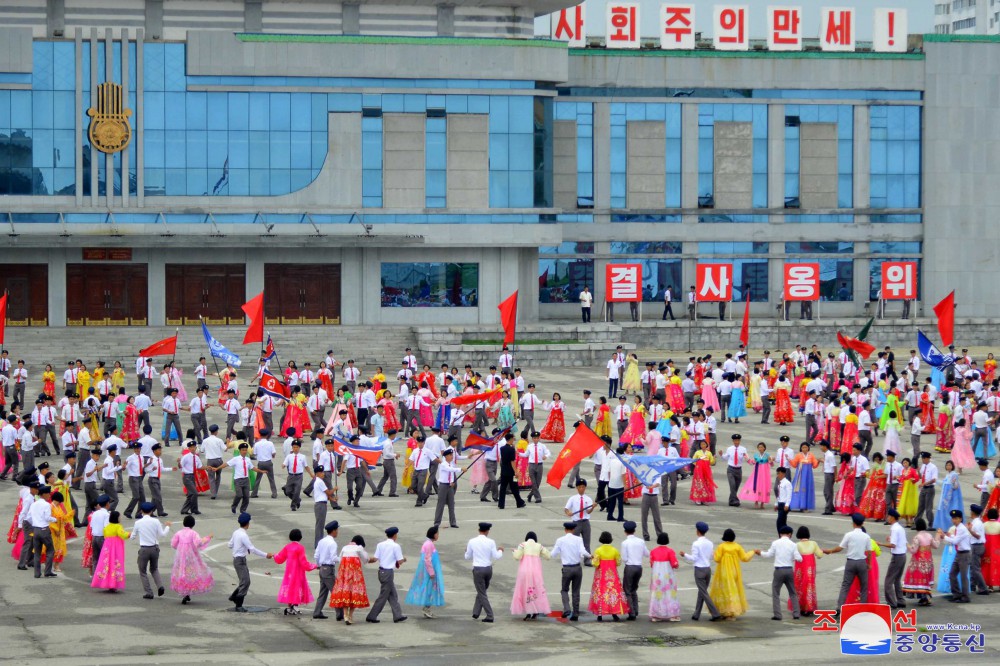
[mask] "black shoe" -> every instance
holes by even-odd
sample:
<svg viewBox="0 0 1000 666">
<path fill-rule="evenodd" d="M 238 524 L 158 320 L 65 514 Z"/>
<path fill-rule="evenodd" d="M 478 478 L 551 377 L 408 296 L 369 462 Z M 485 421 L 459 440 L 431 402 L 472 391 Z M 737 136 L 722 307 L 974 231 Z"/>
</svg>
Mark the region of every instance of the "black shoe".
<svg viewBox="0 0 1000 666">
<path fill-rule="evenodd" d="M 322 613 L 317 614 L 313 615 L 313 619 L 329 619 L 327 618 L 329 617 Z"/>
<path fill-rule="evenodd" d="M 168 513 L 164 512 L 162 513 L 157 514 L 159 518 L 160 517 L 165 517 L 169 515 Z"/>
<path fill-rule="evenodd" d="M 401 617 L 393 620 L 394 623 L 398 623 L 406 621 L 408 619 L 407 616 L 403 616 Z"/>
<path fill-rule="evenodd" d="M 133 519 L 133 517 L 132 515 L 128 513 L 124 513 L 123 515 L 127 518 L 129 519 Z"/>
<path fill-rule="evenodd" d="M 28 570 L 28 568 L 29 567 L 25 566 L 18 565 L 17 568 L 19 570 L 23 570 L 21 571 Z"/>
<path fill-rule="evenodd" d="M 628 621 L 635 621 L 637 617 L 638 616 L 634 615 L 629 614 L 626 619 Z"/>
<path fill-rule="evenodd" d="M 49 578 L 54 578 L 58 577 L 58 574 L 54 573 L 48 573 L 44 574 L 44 577 Z"/>
<path fill-rule="evenodd" d="M 519 509 L 522 508 L 523 508 L 527 505 L 526 504 L 525 502 L 522 502 L 515 507 Z"/>
<path fill-rule="evenodd" d="M 163 596 L 165 592 L 165 588 L 161 586 L 162 587 L 159 587 L 157 592 L 158 596 Z"/>
<path fill-rule="evenodd" d="M 481 498 L 480 501 L 483 502 L 491 502 L 492 500 L 484 498 Z"/>
<path fill-rule="evenodd" d="M 772 618 L 771 619 L 775 621 L 782 621 L 782 618 L 777 616 L 772 616 Z"/>
<path fill-rule="evenodd" d="M 574 622 L 579 621 L 579 616 L 576 614 L 574 614 L 570 616 L 569 620 Z"/>
<path fill-rule="evenodd" d="M 987 590 L 983 590 L 976 593 L 976 594 L 984 596 L 988 595 L 991 593 Z"/>
<path fill-rule="evenodd" d="M 394 493 L 392 493 L 387 496 L 389 497 L 399 497 L 399 495 Z"/>
<path fill-rule="evenodd" d="M 484 623 L 492 623 L 494 622 L 494 618 L 485 618 L 481 621 Z"/>
<path fill-rule="evenodd" d="M 248 613 L 247 609 L 241 606 L 234 608 L 234 612 L 241 613 Z"/>
<path fill-rule="evenodd" d="M 907 604 L 903 602 L 899 602 L 896 607 L 897 608 L 906 608 L 907 606 Z"/>
<path fill-rule="evenodd" d="M 710 621 L 715 622 L 720 621 L 724 619 L 723 616 L 719 615 L 720 616 L 717 616 L 710 618 Z"/>
<path fill-rule="evenodd" d="M 479 619 L 479 615 L 475 614 L 473 614 L 472 617 L 474 620 L 478 620 Z"/>
<path fill-rule="evenodd" d="M 450 527 L 453 528 L 457 528 L 460 527 L 456 524 L 451 524 Z"/>
<path fill-rule="evenodd" d="M 236 514 L 236 507 L 234 506 L 232 507 L 231 508 L 231 512 L 234 514 Z M 182 514 L 184 513 L 183 511 Z"/>
<path fill-rule="evenodd" d="M 143 599 L 151 600 L 155 598 L 154 597 L 152 594 L 147 594 L 143 596 Z"/>
<path fill-rule="evenodd" d="M 365 621 L 368 623 L 380 623 L 380 620 L 376 619 L 368 618 L 367 617 Z"/>
<path fill-rule="evenodd" d="M 563 611 L 561 615 L 562 618 L 566 618 L 570 617 L 571 613 L 568 611 Z"/>
<path fill-rule="evenodd" d="M 186 595 L 181 601 L 182 605 L 187 605 L 190 601 L 190 596 Z"/>
</svg>

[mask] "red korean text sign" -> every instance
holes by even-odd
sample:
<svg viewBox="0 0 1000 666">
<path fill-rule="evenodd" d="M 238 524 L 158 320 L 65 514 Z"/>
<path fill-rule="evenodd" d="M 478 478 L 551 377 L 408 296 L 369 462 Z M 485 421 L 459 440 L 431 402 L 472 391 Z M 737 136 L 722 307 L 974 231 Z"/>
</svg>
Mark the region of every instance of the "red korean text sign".
<svg viewBox="0 0 1000 666">
<path fill-rule="evenodd" d="M 663 3 L 660 8 L 660 43 L 661 49 L 670 50 L 691 50 L 695 48 L 695 9 L 693 5 L 683 4 Z"/>
<path fill-rule="evenodd" d="M 767 7 L 767 40 L 768 50 L 775 51 L 802 51 L 802 19 L 800 7 Z"/>
<path fill-rule="evenodd" d="M 640 301 L 642 297 L 642 268 L 640 264 L 607 264 L 605 275 L 605 293 L 607 302 L 633 302 Z"/>
<path fill-rule="evenodd" d="M 749 46 L 748 19 L 748 5 L 714 5 L 713 10 L 713 42 L 716 50 L 748 50 Z"/>
<path fill-rule="evenodd" d="M 881 298 L 885 300 L 916 300 L 917 288 L 917 262 L 903 262 L 883 261 L 881 268 Z"/>
<path fill-rule="evenodd" d="M 636 3 L 608 3 L 606 11 L 606 34 L 605 38 L 606 48 L 621 48 L 638 49 L 640 45 L 640 6 Z"/>
<path fill-rule="evenodd" d="M 732 300 L 733 275 L 733 264 L 696 264 L 696 302 L 715 302 Z"/>
<path fill-rule="evenodd" d="M 574 7 L 563 9 L 552 15 L 551 30 L 551 35 L 553 39 L 567 42 L 570 47 L 581 47 L 586 46 L 585 8 L 582 3 Z"/>
<path fill-rule="evenodd" d="M 820 268 L 818 263 L 784 264 L 784 301 L 814 301 L 819 300 L 820 290 Z"/>
</svg>

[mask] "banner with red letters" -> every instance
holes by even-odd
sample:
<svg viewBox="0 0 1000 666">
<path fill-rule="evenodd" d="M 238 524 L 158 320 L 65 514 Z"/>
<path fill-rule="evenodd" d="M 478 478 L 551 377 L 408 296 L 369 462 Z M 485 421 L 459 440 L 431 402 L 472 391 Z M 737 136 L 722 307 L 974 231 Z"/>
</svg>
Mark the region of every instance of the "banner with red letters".
<svg viewBox="0 0 1000 666">
<path fill-rule="evenodd" d="M 820 270 L 819 263 L 786 263 L 784 267 L 784 298 L 785 302 L 796 301 L 818 301 L 820 294 Z"/>
<path fill-rule="evenodd" d="M 607 302 L 636 302 L 642 300 L 642 264 L 607 264 L 605 274 L 605 293 Z"/>
<path fill-rule="evenodd" d="M 696 302 L 716 302 L 723 301 L 727 302 L 732 300 L 733 274 L 733 265 L 728 263 L 708 264 L 698 263 L 696 267 Z"/>
<path fill-rule="evenodd" d="M 917 263 L 912 261 L 883 261 L 881 268 L 881 299 L 886 300 L 916 300 L 917 288 Z"/>
</svg>

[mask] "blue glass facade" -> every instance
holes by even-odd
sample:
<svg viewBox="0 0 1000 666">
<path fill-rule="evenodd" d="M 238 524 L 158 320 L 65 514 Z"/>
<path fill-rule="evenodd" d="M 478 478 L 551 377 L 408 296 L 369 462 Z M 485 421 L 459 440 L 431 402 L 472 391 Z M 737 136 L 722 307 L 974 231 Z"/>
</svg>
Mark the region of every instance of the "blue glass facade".
<svg viewBox="0 0 1000 666">
<path fill-rule="evenodd" d="M 768 208 L 768 126 L 766 105 L 736 104 L 698 104 L 698 205 L 702 208 L 714 208 L 715 182 L 715 143 L 714 138 L 716 122 L 752 123 L 752 208 Z M 735 222 L 744 220 L 731 220 Z"/>
<path fill-rule="evenodd" d="M 664 122 L 666 138 L 664 149 L 665 172 L 663 208 L 681 208 L 681 104 L 629 102 L 627 103 L 610 103 L 610 116 L 611 158 L 610 162 L 611 180 L 611 208 L 616 209 L 628 209 L 627 198 L 628 156 L 627 135 L 629 122 L 649 121 Z"/>
<path fill-rule="evenodd" d="M 871 208 L 918 208 L 921 204 L 921 108 L 916 106 L 883 106 L 877 105 L 870 108 L 871 166 Z"/>
<path fill-rule="evenodd" d="M 854 134 L 853 107 L 846 105 L 786 105 L 785 113 L 785 206 L 791 208 L 799 208 L 800 188 L 800 133 L 802 124 L 811 123 L 831 123 L 837 126 L 837 205 L 840 209 L 853 207 L 853 138 Z"/>
<path fill-rule="evenodd" d="M 581 208 L 594 208 L 594 176 L 593 133 L 594 126 L 593 115 L 593 104 L 586 102 L 575 102 L 557 101 L 554 105 L 554 119 L 560 121 L 576 121 L 576 136 L 577 206 Z"/>
</svg>

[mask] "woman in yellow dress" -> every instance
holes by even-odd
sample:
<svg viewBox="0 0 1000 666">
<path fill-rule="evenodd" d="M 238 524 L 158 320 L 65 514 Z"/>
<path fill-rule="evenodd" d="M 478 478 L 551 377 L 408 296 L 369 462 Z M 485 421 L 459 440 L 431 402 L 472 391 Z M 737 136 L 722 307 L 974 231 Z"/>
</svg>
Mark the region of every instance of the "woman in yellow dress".
<svg viewBox="0 0 1000 666">
<path fill-rule="evenodd" d="M 52 368 L 51 364 L 47 364 L 42 375 L 43 385 L 43 393 L 48 396 L 54 398 L 55 392 L 55 383 L 56 375 Z"/>
<path fill-rule="evenodd" d="M 65 557 L 67 550 L 66 542 L 67 532 L 67 527 L 72 525 L 72 521 L 75 514 L 73 510 L 65 504 L 62 492 L 57 492 L 52 495 L 51 511 L 55 522 L 50 525 L 54 553 L 53 566 L 54 571 L 61 572 L 61 563 Z"/>
<path fill-rule="evenodd" d="M 104 378 L 107 373 L 104 361 L 98 361 L 93 373 L 93 382 L 96 387 Z"/>
<path fill-rule="evenodd" d="M 112 386 L 114 395 L 118 395 L 119 389 L 124 388 L 125 376 L 125 372 L 120 361 L 115 361 L 111 376 Z"/>
<path fill-rule="evenodd" d="M 735 542 L 736 535 L 732 529 L 726 529 L 722 537 L 722 543 L 715 549 L 714 558 L 717 565 L 709 590 L 710 597 L 723 617 L 734 618 L 745 614 L 748 608 L 742 577 L 740 562 L 750 562 L 754 555 L 753 551 L 747 551 L 739 544 Z"/>
<path fill-rule="evenodd" d="M 91 384 L 91 376 L 85 364 L 81 364 L 81 367 L 77 374 L 77 394 L 82 398 L 86 397 Z"/>
<path fill-rule="evenodd" d="M 628 394 L 640 395 L 642 390 L 639 368 L 639 360 L 636 354 L 633 353 L 628 356 L 626 363 L 626 369 L 623 377 L 621 386 L 622 392 Z"/>
</svg>

